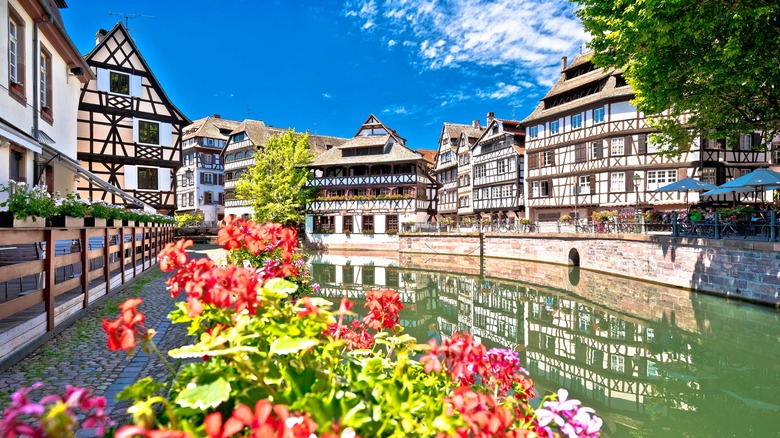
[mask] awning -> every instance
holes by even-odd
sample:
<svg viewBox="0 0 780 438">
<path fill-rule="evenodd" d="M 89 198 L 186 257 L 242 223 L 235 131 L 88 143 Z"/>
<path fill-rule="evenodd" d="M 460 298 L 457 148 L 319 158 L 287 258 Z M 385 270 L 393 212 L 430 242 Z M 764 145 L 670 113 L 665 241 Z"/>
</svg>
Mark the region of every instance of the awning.
<svg viewBox="0 0 780 438">
<path fill-rule="evenodd" d="M 36 142 L 34 138 L 27 135 L 19 131 L 3 121 L 0 121 L 0 137 L 4 137 L 12 142 L 32 151 L 36 153 L 41 153 L 41 148 L 39 142 Z"/>
<path fill-rule="evenodd" d="M 157 212 L 154 208 L 117 187 L 107 182 L 94 174 L 82 166 L 75 160 L 61 153 L 53 147 L 45 143 L 40 143 L 42 154 L 45 158 L 53 162 L 56 160 L 57 164 L 70 171 L 81 178 L 85 179 L 107 191 L 123 199 L 128 203 L 137 205 L 147 212 Z"/>
</svg>

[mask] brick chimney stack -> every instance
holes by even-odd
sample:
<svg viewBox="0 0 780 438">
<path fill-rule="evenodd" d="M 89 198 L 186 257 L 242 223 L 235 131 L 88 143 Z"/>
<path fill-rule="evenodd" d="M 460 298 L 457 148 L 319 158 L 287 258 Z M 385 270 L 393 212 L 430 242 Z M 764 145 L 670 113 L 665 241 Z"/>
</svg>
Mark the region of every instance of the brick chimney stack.
<svg viewBox="0 0 780 438">
<path fill-rule="evenodd" d="M 215 114 L 214 113 L 213 118 L 217 119 L 221 119 L 221 115 L 219 114 Z"/>
<path fill-rule="evenodd" d="M 567 63 L 567 57 L 565 56 L 563 56 L 561 60 L 561 71 L 562 77 L 564 74 L 564 70 L 566 69 Z"/>
<path fill-rule="evenodd" d="M 480 123 L 478 119 L 474 119 L 472 123 L 472 127 L 475 129 L 479 129 L 480 127 Z"/>
<path fill-rule="evenodd" d="M 491 124 L 495 117 L 495 113 L 491 111 L 487 113 L 487 118 L 486 125 L 488 126 Z"/>
</svg>

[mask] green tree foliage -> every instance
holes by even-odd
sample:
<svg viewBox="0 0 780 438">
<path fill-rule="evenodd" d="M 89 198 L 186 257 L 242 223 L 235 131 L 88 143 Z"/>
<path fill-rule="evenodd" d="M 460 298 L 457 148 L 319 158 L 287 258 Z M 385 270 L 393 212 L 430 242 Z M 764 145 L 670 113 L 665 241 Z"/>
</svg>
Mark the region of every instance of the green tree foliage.
<svg viewBox="0 0 780 438">
<path fill-rule="evenodd" d="M 762 142 L 767 145 L 776 134 L 780 120 L 780 3 L 762 0 L 735 1 L 723 0 L 683 1 L 651 0 L 571 0 L 581 5 L 578 15 L 593 38 L 589 45 L 596 52 L 592 59 L 595 65 L 623 69 L 627 81 L 636 93 L 635 105 L 644 113 L 655 115 L 649 122 L 663 133 L 659 138 L 665 151 L 672 153 L 686 150 L 697 135 L 704 135 L 707 139 L 727 138 L 732 147 L 739 135 L 757 131 L 763 133 Z"/>
<path fill-rule="evenodd" d="M 253 207 L 256 221 L 263 223 L 270 221 L 286 224 L 301 224 L 303 220 L 303 206 L 313 196 L 314 190 L 305 186 L 310 176 L 309 171 L 304 166 L 314 158 L 308 143 L 308 135 L 299 135 L 291 130 L 283 134 L 270 138 L 264 148 L 255 154 L 255 164 L 237 181 L 236 192 L 238 198 L 248 200 Z"/>
</svg>

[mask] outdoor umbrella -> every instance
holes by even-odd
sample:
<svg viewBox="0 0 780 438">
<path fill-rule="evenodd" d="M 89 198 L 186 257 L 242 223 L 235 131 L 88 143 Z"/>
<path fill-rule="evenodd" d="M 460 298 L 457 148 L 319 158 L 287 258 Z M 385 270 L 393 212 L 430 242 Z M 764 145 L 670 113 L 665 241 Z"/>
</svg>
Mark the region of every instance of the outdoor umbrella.
<svg viewBox="0 0 780 438">
<path fill-rule="evenodd" d="M 692 190 L 699 191 L 717 189 L 717 186 L 691 178 L 685 178 L 680 180 L 679 180 L 662 187 L 656 189 L 653 191 L 660 192 L 685 191 L 685 203 L 688 204 L 688 192 Z"/>
<path fill-rule="evenodd" d="M 780 185 L 780 172 L 773 171 L 768 169 L 760 168 L 724 184 L 719 187 L 722 188 L 734 188 L 749 187 L 753 189 L 753 190 L 765 188 L 767 189 L 771 186 L 776 186 Z"/>
</svg>

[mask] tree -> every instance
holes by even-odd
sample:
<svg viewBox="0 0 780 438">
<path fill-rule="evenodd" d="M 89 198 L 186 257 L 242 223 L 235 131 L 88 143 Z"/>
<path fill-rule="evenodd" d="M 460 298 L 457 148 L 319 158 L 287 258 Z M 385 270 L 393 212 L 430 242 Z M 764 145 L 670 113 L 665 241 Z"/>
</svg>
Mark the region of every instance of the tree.
<svg viewBox="0 0 780 438">
<path fill-rule="evenodd" d="M 674 1 L 662 0 L 571 0 L 583 6 L 578 12 L 586 30 L 594 37 L 588 45 L 594 50 L 593 61 L 596 66 L 623 69 L 625 78 L 636 94 L 634 102 L 639 110 L 651 116 L 650 123 L 661 131 L 660 139 L 664 150 L 673 153 L 686 150 L 694 138 L 700 135 L 710 139 L 726 138 L 732 147 L 740 134 L 762 132 L 762 143 L 769 144 L 777 132 L 780 119 L 780 3 L 766 0 L 733 1 L 729 0 Z"/>
<path fill-rule="evenodd" d="M 264 147 L 255 154 L 255 162 L 239 180 L 236 187 L 237 198 L 249 200 L 254 210 L 255 220 L 262 223 L 272 221 L 288 225 L 293 224 L 298 225 L 303 222 L 303 212 L 302 208 L 314 193 L 314 189 L 306 187 L 306 183 L 310 177 L 310 173 L 305 167 L 314 157 L 308 143 L 308 135 L 299 135 L 291 130 L 270 138 Z"/>
</svg>

